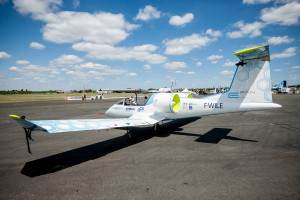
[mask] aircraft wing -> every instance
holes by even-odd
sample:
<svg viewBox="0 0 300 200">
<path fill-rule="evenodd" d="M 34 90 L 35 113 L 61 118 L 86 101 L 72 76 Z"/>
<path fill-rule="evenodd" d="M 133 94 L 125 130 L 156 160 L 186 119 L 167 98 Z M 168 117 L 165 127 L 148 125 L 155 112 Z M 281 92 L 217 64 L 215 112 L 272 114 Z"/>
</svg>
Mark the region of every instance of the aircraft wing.
<svg viewBox="0 0 300 200">
<path fill-rule="evenodd" d="M 124 118 L 102 119 L 85 119 L 79 120 L 81 119 L 71 120 L 44 120 L 30 121 L 15 115 L 9 115 L 16 121 L 25 129 L 32 131 L 44 131 L 48 133 L 70 132 L 75 131 L 95 130 L 104 129 L 118 128 L 123 127 L 142 126 L 147 125 L 152 125 L 161 121 L 165 118 L 160 116 L 140 115 L 134 115 L 129 118 Z"/>
</svg>

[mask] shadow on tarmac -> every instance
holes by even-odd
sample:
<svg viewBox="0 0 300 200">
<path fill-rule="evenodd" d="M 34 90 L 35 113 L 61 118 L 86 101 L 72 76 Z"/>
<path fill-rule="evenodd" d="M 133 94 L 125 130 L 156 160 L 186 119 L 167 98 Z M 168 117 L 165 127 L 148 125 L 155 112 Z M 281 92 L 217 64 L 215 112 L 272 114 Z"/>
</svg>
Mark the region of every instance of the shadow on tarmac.
<svg viewBox="0 0 300 200">
<path fill-rule="evenodd" d="M 68 151 L 43 158 L 31 161 L 26 163 L 21 171 L 22 174 L 30 177 L 34 177 L 51 173 L 58 171 L 95 159 L 102 157 L 108 154 L 122 149 L 147 140 L 156 137 L 167 137 L 173 134 L 200 137 L 194 141 L 199 142 L 212 143 L 216 144 L 223 139 L 227 139 L 251 142 L 258 142 L 253 140 L 247 140 L 229 136 L 226 135 L 233 129 L 215 128 L 203 135 L 178 132 L 183 130 L 181 127 L 188 124 L 200 119 L 199 117 L 196 118 L 180 119 L 168 122 L 161 125 L 158 132 L 153 131 L 152 127 L 138 127 L 130 128 L 129 132 L 131 136 L 131 140 L 126 133 L 122 136 L 115 138 L 79 148 Z"/>
</svg>

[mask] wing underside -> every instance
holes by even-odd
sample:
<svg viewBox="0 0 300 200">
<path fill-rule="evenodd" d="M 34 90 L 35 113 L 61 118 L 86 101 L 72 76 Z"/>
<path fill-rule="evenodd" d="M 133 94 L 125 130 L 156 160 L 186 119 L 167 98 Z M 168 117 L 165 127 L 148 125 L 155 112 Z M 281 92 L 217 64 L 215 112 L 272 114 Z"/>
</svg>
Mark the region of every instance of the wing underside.
<svg viewBox="0 0 300 200">
<path fill-rule="evenodd" d="M 23 128 L 33 131 L 44 131 L 48 133 L 70 132 L 75 131 L 98 130 L 103 129 L 107 129 L 125 127 L 140 126 L 151 125 L 157 123 L 163 119 L 145 117 L 140 119 L 136 118 L 127 118 L 105 119 L 99 119 L 65 120 L 44 120 L 30 121 L 22 118 L 15 115 L 10 115 L 10 117 L 17 121 Z"/>
</svg>

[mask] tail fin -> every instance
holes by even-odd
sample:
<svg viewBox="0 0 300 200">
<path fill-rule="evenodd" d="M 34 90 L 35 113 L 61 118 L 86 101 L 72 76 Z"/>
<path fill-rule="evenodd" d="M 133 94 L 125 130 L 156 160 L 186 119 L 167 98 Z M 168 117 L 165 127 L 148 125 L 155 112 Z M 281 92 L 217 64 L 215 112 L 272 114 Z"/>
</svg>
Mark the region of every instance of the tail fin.
<svg viewBox="0 0 300 200">
<path fill-rule="evenodd" d="M 241 61 L 236 64 L 237 68 L 232 81 L 230 88 L 227 92 L 223 93 L 218 97 L 212 97 L 211 100 L 221 100 L 225 102 L 244 103 L 258 102 L 261 103 L 272 102 L 271 82 L 270 67 L 269 63 L 270 59 L 269 47 L 270 46 L 266 45 L 253 48 L 242 50 L 237 51 L 232 55 L 236 55 Z"/>
<path fill-rule="evenodd" d="M 286 87 L 286 80 L 284 80 L 278 85 L 277 85 L 275 89 L 278 89 L 282 87 Z"/>
</svg>

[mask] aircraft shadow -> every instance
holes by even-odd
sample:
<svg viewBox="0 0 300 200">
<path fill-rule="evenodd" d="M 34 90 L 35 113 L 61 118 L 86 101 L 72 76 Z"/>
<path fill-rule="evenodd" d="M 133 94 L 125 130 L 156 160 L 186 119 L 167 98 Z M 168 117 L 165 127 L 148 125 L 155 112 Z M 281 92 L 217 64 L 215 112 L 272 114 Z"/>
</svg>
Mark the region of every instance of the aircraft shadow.
<svg viewBox="0 0 300 200">
<path fill-rule="evenodd" d="M 243 139 L 239 138 L 230 136 L 227 136 L 232 129 L 220 128 L 213 128 L 213 129 L 203 135 L 186 133 L 179 132 L 181 133 L 175 132 L 171 134 L 173 134 L 191 136 L 198 136 L 199 138 L 195 140 L 196 142 L 209 143 L 217 144 L 218 143 L 223 139 L 235 140 L 239 141 L 250 142 L 259 142 L 255 140 Z"/>
<path fill-rule="evenodd" d="M 129 132 L 131 136 L 131 140 L 127 134 L 111 139 L 75 149 L 64 152 L 39 159 L 27 162 L 21 171 L 22 174 L 32 178 L 43 175 L 56 172 L 88 161 L 103 157 L 108 154 L 122 149 L 147 140 L 156 137 L 167 137 L 171 134 L 200 137 L 194 141 L 198 142 L 213 143 L 217 144 L 220 140 L 225 139 L 253 142 L 258 142 L 253 140 L 247 140 L 229 136 L 226 135 L 233 129 L 215 128 L 203 135 L 178 132 L 183 130 L 181 127 L 188 124 L 200 119 L 199 117 L 196 118 L 180 119 L 163 123 L 160 128 L 161 131 L 155 132 L 152 127 L 136 127 L 130 128 Z"/>
<path fill-rule="evenodd" d="M 30 177 L 34 177 L 56 172 L 82 163 L 102 157 L 108 154 L 122 149 L 130 146 L 147 140 L 159 135 L 160 136 L 169 136 L 169 134 L 165 135 L 164 134 L 160 135 L 160 133 L 156 134 L 151 127 L 134 127 L 130 128 L 129 132 L 131 136 L 130 140 L 127 134 L 111 139 L 93 144 L 82 147 L 64 152 L 46 157 L 39 159 L 27 162 L 21 171 L 22 174 Z M 190 118 L 188 119 L 179 120 L 169 122 L 162 125 L 162 127 L 172 127 L 174 130 L 180 127 L 190 123 L 200 118 Z"/>
</svg>

